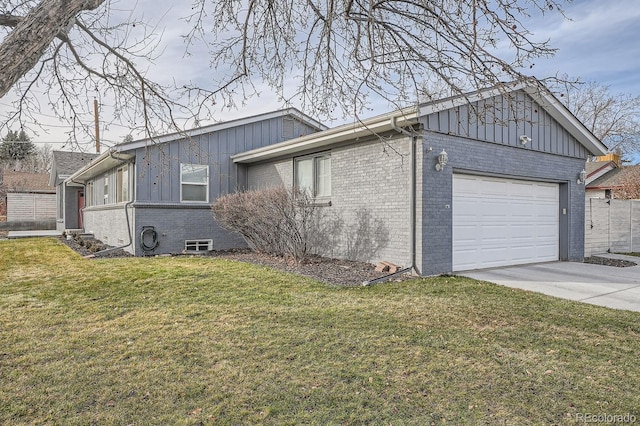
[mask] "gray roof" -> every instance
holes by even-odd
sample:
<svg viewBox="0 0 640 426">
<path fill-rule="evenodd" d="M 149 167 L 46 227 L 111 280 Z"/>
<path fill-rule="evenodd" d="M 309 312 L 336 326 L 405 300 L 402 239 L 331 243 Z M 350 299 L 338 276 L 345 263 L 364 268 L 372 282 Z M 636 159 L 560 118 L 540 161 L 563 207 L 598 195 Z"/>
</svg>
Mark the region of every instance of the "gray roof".
<svg viewBox="0 0 640 426">
<path fill-rule="evenodd" d="M 99 156 L 99 154 L 91 153 L 74 152 L 64 151 L 53 151 L 53 158 L 50 176 L 50 185 L 54 186 L 58 184 L 58 180 L 62 177 L 67 177 L 83 167 L 93 159 Z"/>
<path fill-rule="evenodd" d="M 53 159 L 58 175 L 70 175 L 87 164 L 100 154 L 63 151 L 53 151 Z"/>
<path fill-rule="evenodd" d="M 622 187 L 629 178 L 636 178 L 640 169 L 640 165 L 633 166 L 627 166 L 614 169 L 595 180 L 586 186 L 589 189 L 613 189 Z"/>
</svg>

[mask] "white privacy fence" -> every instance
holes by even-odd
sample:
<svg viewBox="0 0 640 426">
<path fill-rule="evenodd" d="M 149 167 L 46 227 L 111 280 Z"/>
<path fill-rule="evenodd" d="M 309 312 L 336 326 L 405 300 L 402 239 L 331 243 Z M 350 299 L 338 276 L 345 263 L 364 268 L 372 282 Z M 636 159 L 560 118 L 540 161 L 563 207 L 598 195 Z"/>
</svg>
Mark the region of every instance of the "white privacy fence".
<svg viewBox="0 0 640 426">
<path fill-rule="evenodd" d="M 640 200 L 624 200 L 591 198 L 586 200 L 585 217 L 585 257 L 594 254 L 610 252 L 640 252 Z"/>
</svg>

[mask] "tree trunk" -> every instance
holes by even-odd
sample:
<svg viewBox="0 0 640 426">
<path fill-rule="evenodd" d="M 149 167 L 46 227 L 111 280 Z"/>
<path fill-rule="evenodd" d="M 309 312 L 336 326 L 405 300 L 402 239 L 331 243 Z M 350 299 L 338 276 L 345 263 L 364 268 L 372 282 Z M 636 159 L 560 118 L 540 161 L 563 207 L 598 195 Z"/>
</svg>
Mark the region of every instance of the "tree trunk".
<svg viewBox="0 0 640 426">
<path fill-rule="evenodd" d="M 85 10 L 94 10 L 106 0 L 43 0 L 22 19 L 18 19 L 14 29 L 0 44 L 0 97 L 4 96 L 17 81 L 37 64 L 45 50 L 60 33 L 65 33 L 68 26 L 79 13 Z M 7 21 L 5 25 L 13 26 Z"/>
</svg>

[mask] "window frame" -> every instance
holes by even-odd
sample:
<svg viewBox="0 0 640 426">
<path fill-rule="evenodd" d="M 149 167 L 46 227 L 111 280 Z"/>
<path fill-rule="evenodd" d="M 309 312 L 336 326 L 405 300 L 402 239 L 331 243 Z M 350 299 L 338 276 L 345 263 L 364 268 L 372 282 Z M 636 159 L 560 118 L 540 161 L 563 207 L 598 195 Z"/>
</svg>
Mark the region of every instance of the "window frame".
<svg viewBox="0 0 640 426">
<path fill-rule="evenodd" d="M 93 198 L 94 184 L 93 180 L 88 180 L 85 186 L 85 207 L 90 207 L 94 205 Z"/>
<path fill-rule="evenodd" d="M 209 190 L 210 182 L 209 165 L 198 164 L 184 163 L 180 163 L 180 203 L 187 203 L 204 204 L 209 203 Z M 198 168 L 202 168 L 206 170 L 206 183 L 194 182 L 185 182 L 183 178 L 183 172 L 185 167 Z M 184 185 L 199 186 L 205 186 L 205 200 L 184 200 L 183 189 Z"/>
<path fill-rule="evenodd" d="M 294 158 L 293 176 L 294 184 L 298 189 L 305 190 L 309 190 L 309 195 L 315 199 L 331 199 L 332 193 L 331 151 L 324 151 L 326 152 L 317 153 Z M 329 159 L 329 171 L 328 176 L 329 182 L 329 189 L 328 194 L 319 195 L 318 191 L 320 179 L 320 171 L 319 162 L 323 159 Z M 299 182 L 300 181 L 298 173 L 299 169 L 299 163 L 310 160 L 312 160 L 311 175 L 312 188 L 308 188 L 300 185 Z"/>
<path fill-rule="evenodd" d="M 103 179 L 104 179 L 103 184 L 103 200 L 102 204 L 105 205 L 109 204 L 109 179 L 110 177 L 108 173 L 106 173 Z"/>
<path fill-rule="evenodd" d="M 185 240 L 184 249 L 185 253 L 204 253 L 209 252 L 213 250 L 213 239 L 208 239 L 197 239 Z"/>
<path fill-rule="evenodd" d="M 116 169 L 116 203 L 121 203 L 130 201 L 130 193 L 129 170 L 129 164 L 124 165 Z"/>
</svg>

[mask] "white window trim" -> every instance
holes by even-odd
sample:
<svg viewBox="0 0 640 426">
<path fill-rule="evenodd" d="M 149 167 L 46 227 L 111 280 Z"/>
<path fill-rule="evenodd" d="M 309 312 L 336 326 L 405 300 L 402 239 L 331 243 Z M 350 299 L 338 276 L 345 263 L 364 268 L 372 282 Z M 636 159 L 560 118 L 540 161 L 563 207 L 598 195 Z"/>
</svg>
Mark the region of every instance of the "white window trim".
<svg viewBox="0 0 640 426">
<path fill-rule="evenodd" d="M 209 203 L 209 183 L 210 179 L 209 170 L 209 165 L 196 164 L 184 163 L 180 163 L 180 203 L 198 204 L 202 204 Z M 195 166 L 202 167 L 206 168 L 206 172 L 207 178 L 205 183 L 183 182 L 183 166 L 188 166 L 192 167 Z M 204 201 L 187 200 L 183 200 L 183 184 L 191 185 L 204 186 L 206 187 L 205 193 L 206 197 Z"/>
<path fill-rule="evenodd" d="M 185 240 L 184 251 L 188 253 L 195 253 L 213 251 L 213 239 L 201 239 L 199 240 Z M 189 249 L 190 246 L 195 248 Z"/>
<path fill-rule="evenodd" d="M 331 192 L 327 195 L 318 195 L 317 192 L 319 173 L 317 165 L 317 160 L 324 157 L 328 158 L 331 162 L 331 155 L 330 151 L 324 151 L 326 152 L 317 153 L 294 158 L 293 177 L 294 182 L 296 186 L 298 185 L 297 178 L 298 162 L 309 159 L 313 159 L 312 164 L 312 178 L 313 186 L 311 189 L 311 194 L 312 198 L 326 200 L 331 198 L 333 190 L 333 186 L 331 184 Z M 329 175 L 330 181 L 332 180 L 332 175 Z"/>
<path fill-rule="evenodd" d="M 94 185 L 92 180 L 86 182 L 85 189 L 85 207 L 90 207 L 94 205 L 93 194 L 94 189 Z"/>
<path fill-rule="evenodd" d="M 130 183 L 129 172 L 130 168 L 128 164 L 124 165 L 116 169 L 116 203 L 125 203 L 130 201 L 131 195 L 131 187 Z M 126 199 L 124 196 L 124 189 L 126 186 Z"/>
<path fill-rule="evenodd" d="M 110 187 L 109 182 L 109 175 L 108 173 L 104 176 L 103 191 L 103 197 L 102 204 L 105 204 L 103 205 L 109 204 Z"/>
</svg>

